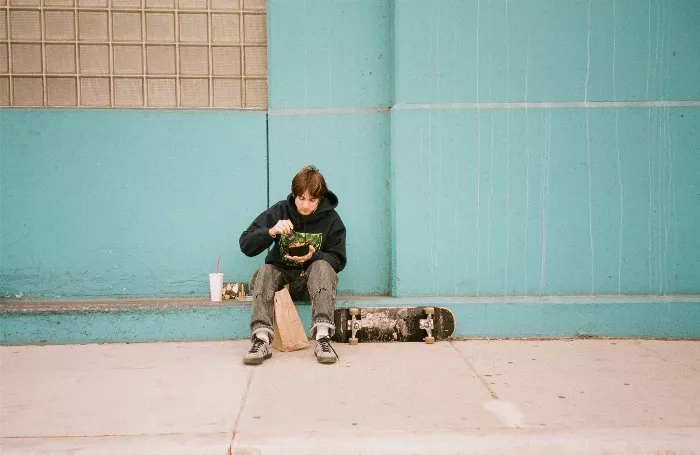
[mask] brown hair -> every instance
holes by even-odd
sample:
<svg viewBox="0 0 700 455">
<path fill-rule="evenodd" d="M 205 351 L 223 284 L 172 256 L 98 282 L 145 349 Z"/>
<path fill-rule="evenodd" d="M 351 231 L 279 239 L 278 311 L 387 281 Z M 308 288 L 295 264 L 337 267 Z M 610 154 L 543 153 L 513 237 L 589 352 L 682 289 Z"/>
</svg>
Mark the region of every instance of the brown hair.
<svg viewBox="0 0 700 455">
<path fill-rule="evenodd" d="M 299 171 L 293 179 L 291 188 L 293 196 L 297 197 L 301 196 L 308 190 L 311 197 L 322 199 L 325 198 L 327 191 L 328 191 L 324 177 L 315 166 L 311 165 L 303 168 Z"/>
</svg>

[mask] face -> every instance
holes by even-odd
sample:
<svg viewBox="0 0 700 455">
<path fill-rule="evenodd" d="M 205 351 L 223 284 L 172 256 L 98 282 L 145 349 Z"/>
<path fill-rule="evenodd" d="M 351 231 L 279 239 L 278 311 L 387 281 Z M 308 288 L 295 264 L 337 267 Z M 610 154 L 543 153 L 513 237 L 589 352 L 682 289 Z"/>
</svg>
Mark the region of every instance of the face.
<svg viewBox="0 0 700 455">
<path fill-rule="evenodd" d="M 307 216 L 313 213 L 317 208 L 321 199 L 314 197 L 310 196 L 308 189 L 303 195 L 295 197 L 295 204 L 298 212 L 303 215 Z"/>
</svg>

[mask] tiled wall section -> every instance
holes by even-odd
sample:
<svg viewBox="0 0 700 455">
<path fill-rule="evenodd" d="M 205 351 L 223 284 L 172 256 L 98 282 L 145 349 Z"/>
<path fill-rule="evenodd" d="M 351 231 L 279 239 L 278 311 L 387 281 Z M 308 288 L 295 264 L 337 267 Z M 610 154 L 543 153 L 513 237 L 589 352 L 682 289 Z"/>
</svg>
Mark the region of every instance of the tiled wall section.
<svg viewBox="0 0 700 455">
<path fill-rule="evenodd" d="M 0 106 L 101 107 L 178 107 L 267 108 L 267 44 L 265 0 L 0 0 Z"/>
</svg>

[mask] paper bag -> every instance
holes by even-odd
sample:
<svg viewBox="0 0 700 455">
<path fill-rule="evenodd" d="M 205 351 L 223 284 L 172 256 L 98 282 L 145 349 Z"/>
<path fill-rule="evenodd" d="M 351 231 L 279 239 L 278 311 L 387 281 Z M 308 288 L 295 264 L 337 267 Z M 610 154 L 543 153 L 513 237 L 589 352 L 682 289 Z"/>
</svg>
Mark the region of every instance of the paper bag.
<svg viewBox="0 0 700 455">
<path fill-rule="evenodd" d="M 273 324 L 274 336 L 272 347 L 284 352 L 289 352 L 305 348 L 309 345 L 309 341 L 287 287 L 275 293 L 274 302 L 275 319 Z"/>
</svg>

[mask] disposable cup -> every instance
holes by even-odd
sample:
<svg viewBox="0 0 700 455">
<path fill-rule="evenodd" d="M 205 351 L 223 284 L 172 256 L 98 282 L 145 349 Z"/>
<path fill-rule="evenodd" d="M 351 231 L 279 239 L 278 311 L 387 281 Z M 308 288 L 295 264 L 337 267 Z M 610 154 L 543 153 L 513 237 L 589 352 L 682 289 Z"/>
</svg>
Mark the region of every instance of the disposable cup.
<svg viewBox="0 0 700 455">
<path fill-rule="evenodd" d="M 218 302 L 222 301 L 222 295 L 224 275 L 223 273 L 209 273 L 210 287 L 211 302 Z"/>
</svg>

